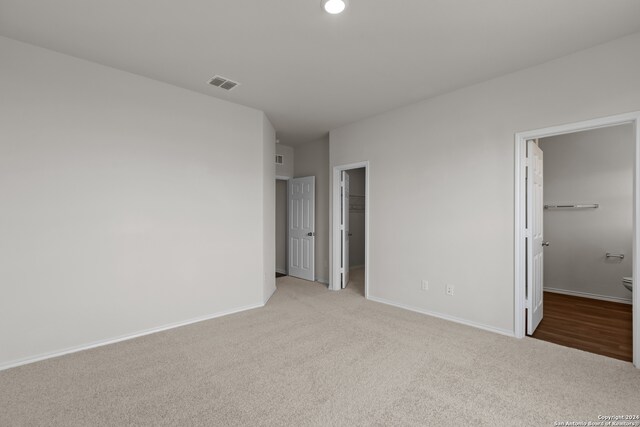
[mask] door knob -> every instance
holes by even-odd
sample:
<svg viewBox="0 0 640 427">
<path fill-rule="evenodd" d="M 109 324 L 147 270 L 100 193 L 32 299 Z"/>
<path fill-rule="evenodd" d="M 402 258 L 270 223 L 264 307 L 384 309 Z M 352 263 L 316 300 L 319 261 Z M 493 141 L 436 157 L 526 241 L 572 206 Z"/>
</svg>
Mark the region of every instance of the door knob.
<svg viewBox="0 0 640 427">
<path fill-rule="evenodd" d="M 545 247 L 551 246 L 550 245 L 550 243 L 548 242 L 542 242 L 542 246 Z"/>
<path fill-rule="evenodd" d="M 307 235 L 308 236 L 312 237 L 312 235 L 313 237 L 315 233 L 313 232 L 308 232 Z"/>
</svg>

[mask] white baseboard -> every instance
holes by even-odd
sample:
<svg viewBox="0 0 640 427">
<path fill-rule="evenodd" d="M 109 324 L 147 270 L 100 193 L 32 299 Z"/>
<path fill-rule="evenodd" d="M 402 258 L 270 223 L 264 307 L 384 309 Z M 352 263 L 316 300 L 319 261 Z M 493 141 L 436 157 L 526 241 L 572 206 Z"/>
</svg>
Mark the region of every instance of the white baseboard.
<svg viewBox="0 0 640 427">
<path fill-rule="evenodd" d="M 543 289 L 545 292 L 549 292 L 567 295 L 594 299 L 606 301 L 613 302 L 628 304 L 632 304 L 632 298 L 626 298 L 606 296 L 602 295 L 583 292 L 575 291 L 553 288 L 544 287 Z"/>
<path fill-rule="evenodd" d="M 269 300 L 273 295 L 276 291 L 277 289 L 275 285 L 274 286 L 273 288 L 267 297 L 265 299 L 263 303 L 263 306 L 266 305 Z"/>
<path fill-rule="evenodd" d="M 480 329 L 499 334 L 515 338 L 514 331 L 493 327 L 453 316 L 432 311 L 420 308 L 418 308 L 372 296 L 368 296 L 369 300 L 385 304 L 404 309 L 426 315 L 446 320 Z"/>
<path fill-rule="evenodd" d="M 0 371 L 32 363 L 73 353 L 112 344 L 168 330 L 220 317 L 240 312 L 262 307 L 265 305 L 259 303 L 222 311 L 220 312 L 166 325 L 116 337 L 98 341 L 87 344 L 72 347 L 12 361 L 0 364 Z"/>
<path fill-rule="evenodd" d="M 288 272 L 286 268 L 282 268 L 276 267 L 275 270 L 277 273 L 288 275 Z"/>
</svg>

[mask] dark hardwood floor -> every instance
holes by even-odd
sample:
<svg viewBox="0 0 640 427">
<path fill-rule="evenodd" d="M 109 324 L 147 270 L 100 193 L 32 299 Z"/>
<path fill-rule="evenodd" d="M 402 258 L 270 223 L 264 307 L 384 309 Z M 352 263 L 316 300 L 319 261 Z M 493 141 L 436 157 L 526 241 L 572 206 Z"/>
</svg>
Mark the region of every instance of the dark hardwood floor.
<svg viewBox="0 0 640 427">
<path fill-rule="evenodd" d="M 632 361 L 632 305 L 545 292 L 544 297 L 544 318 L 532 336 L 538 339 L 626 361 Z"/>
</svg>

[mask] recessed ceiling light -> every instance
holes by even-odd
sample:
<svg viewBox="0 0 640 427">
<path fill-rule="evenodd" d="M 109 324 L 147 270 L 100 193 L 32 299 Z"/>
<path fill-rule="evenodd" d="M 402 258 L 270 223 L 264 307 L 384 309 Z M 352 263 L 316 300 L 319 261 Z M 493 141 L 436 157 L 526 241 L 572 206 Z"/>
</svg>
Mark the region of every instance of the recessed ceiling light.
<svg viewBox="0 0 640 427">
<path fill-rule="evenodd" d="M 330 14 L 338 14 L 344 11 L 347 5 L 347 0 L 323 0 L 321 2 L 323 10 Z"/>
</svg>

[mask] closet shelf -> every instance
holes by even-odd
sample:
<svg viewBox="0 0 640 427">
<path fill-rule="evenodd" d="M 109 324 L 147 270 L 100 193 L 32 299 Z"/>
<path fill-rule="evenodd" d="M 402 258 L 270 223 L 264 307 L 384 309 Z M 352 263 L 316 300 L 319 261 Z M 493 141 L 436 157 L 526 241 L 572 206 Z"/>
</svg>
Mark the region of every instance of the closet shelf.
<svg viewBox="0 0 640 427">
<path fill-rule="evenodd" d="M 365 195 L 351 194 L 349 196 L 349 213 L 365 213 Z"/>
<path fill-rule="evenodd" d="M 594 209 L 599 207 L 599 204 L 545 204 L 543 209 L 581 209 L 592 208 Z"/>
</svg>

